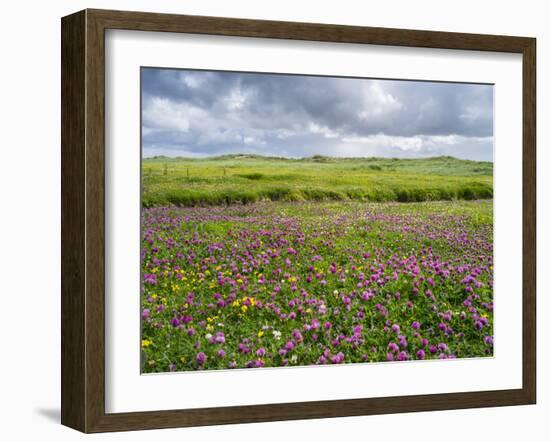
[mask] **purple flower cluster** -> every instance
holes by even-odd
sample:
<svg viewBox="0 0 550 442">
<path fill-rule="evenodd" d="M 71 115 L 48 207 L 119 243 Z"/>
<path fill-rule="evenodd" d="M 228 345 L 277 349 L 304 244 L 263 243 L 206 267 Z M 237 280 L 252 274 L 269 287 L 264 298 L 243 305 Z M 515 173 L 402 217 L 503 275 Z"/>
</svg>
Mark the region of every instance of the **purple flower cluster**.
<svg viewBox="0 0 550 442">
<path fill-rule="evenodd" d="M 348 203 L 259 203 L 247 206 L 144 209 L 142 223 L 142 308 L 143 370 L 147 372 L 275 366 L 439 359 L 493 355 L 493 252 L 491 223 L 472 222 L 470 212 L 460 209 L 465 202 L 415 205 Z M 473 211 L 477 202 L 470 202 Z"/>
</svg>

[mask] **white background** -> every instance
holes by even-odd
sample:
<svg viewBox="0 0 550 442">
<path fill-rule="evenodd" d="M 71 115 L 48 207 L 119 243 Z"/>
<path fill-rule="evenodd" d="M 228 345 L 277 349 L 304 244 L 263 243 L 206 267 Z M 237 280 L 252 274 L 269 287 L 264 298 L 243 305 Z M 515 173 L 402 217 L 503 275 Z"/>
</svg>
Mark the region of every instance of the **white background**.
<svg viewBox="0 0 550 442">
<path fill-rule="evenodd" d="M 106 412 L 121 412 L 324 400 L 520 388 L 522 379 L 521 362 L 521 291 L 522 223 L 521 167 L 522 119 L 522 68 L 520 55 L 458 51 L 273 40 L 118 31 L 108 31 L 106 45 L 106 244 Z M 140 264 L 140 145 L 139 78 L 141 65 L 274 72 L 281 71 L 298 73 L 495 83 L 495 244 L 495 357 L 384 364 L 347 364 L 340 366 L 194 372 L 140 376 L 139 317 Z M 174 390 L 187 393 L 175 395 Z"/>
<path fill-rule="evenodd" d="M 0 175 L 0 190 L 2 198 L 0 272 L 2 276 L 0 336 L 0 395 L 2 419 L 0 434 L 7 440 L 42 438 L 57 440 L 79 440 L 85 437 L 59 425 L 60 357 L 59 341 L 60 275 L 60 40 L 59 17 L 85 7 L 121 9 L 378 26 L 535 36 L 538 40 L 538 136 L 539 190 L 538 249 L 539 263 L 538 300 L 539 402 L 536 406 L 454 411 L 186 429 L 91 436 L 97 440 L 171 440 L 175 438 L 241 440 L 251 439 L 264 441 L 306 437 L 322 440 L 362 435 L 389 440 L 405 437 L 410 441 L 482 439 L 526 439 L 548 431 L 547 417 L 550 412 L 550 386 L 543 373 L 549 369 L 549 326 L 543 319 L 549 305 L 544 296 L 550 282 L 543 270 L 550 256 L 549 233 L 541 228 L 549 219 L 548 203 L 542 204 L 549 182 L 542 172 L 550 166 L 550 160 L 543 147 L 550 143 L 550 129 L 543 124 L 550 119 L 550 88 L 542 79 L 550 77 L 550 30 L 547 25 L 548 12 L 543 10 L 544 2 L 463 1 L 449 4 L 436 1 L 395 1 L 386 3 L 297 1 L 258 2 L 234 0 L 230 2 L 205 0 L 133 2 L 87 0 L 33 2 L 22 0 L 4 7 L 0 26 L 3 61 L 0 77 L 2 156 Z"/>
</svg>

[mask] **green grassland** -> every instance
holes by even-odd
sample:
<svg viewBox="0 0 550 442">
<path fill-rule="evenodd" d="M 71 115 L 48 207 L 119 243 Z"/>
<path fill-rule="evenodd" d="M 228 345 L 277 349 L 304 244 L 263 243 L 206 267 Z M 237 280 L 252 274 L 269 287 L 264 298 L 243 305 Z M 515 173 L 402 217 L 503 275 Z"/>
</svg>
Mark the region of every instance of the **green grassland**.
<svg viewBox="0 0 550 442">
<path fill-rule="evenodd" d="M 479 162 L 446 157 L 437 157 L 422 159 L 354 158 L 340 158 L 317 156 L 300 159 L 293 159 L 247 155 L 228 155 L 203 159 L 155 157 L 142 160 L 142 204 L 146 207 L 166 205 L 197 206 L 249 203 L 266 200 L 277 201 L 345 201 L 349 200 L 378 202 L 387 201 L 412 202 L 444 200 L 469 200 L 493 198 L 493 164 L 489 162 Z"/>
</svg>

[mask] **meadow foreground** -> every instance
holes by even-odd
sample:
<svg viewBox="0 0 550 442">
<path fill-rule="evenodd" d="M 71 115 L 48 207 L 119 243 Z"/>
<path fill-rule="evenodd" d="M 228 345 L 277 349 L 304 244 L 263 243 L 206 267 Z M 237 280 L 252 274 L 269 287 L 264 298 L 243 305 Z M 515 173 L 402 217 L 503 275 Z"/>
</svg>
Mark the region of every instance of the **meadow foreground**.
<svg viewBox="0 0 550 442">
<path fill-rule="evenodd" d="M 244 205 L 201 207 L 166 206 L 142 209 L 142 369 L 144 373 L 206 369 L 220 369 L 444 358 L 492 356 L 493 334 L 493 219 L 492 200 L 408 203 L 380 203 L 352 201 L 312 202 L 260 202 Z"/>
</svg>

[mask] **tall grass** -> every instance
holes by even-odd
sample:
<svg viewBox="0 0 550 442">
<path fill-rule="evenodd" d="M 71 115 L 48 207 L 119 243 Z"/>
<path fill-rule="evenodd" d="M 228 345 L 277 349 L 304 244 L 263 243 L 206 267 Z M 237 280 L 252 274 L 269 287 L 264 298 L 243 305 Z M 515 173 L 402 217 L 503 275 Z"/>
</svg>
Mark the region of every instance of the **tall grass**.
<svg viewBox="0 0 550 442">
<path fill-rule="evenodd" d="M 338 201 L 353 200 L 381 202 L 385 201 L 414 202 L 446 200 L 469 200 L 493 198 L 492 163 L 468 161 L 447 157 L 414 160 L 392 159 L 342 159 L 319 156 L 298 160 L 252 156 L 227 156 L 200 160 L 179 158 L 173 159 L 163 157 L 143 160 L 143 187 L 142 204 L 146 207 L 161 205 L 196 206 L 244 204 L 260 201 Z"/>
</svg>

